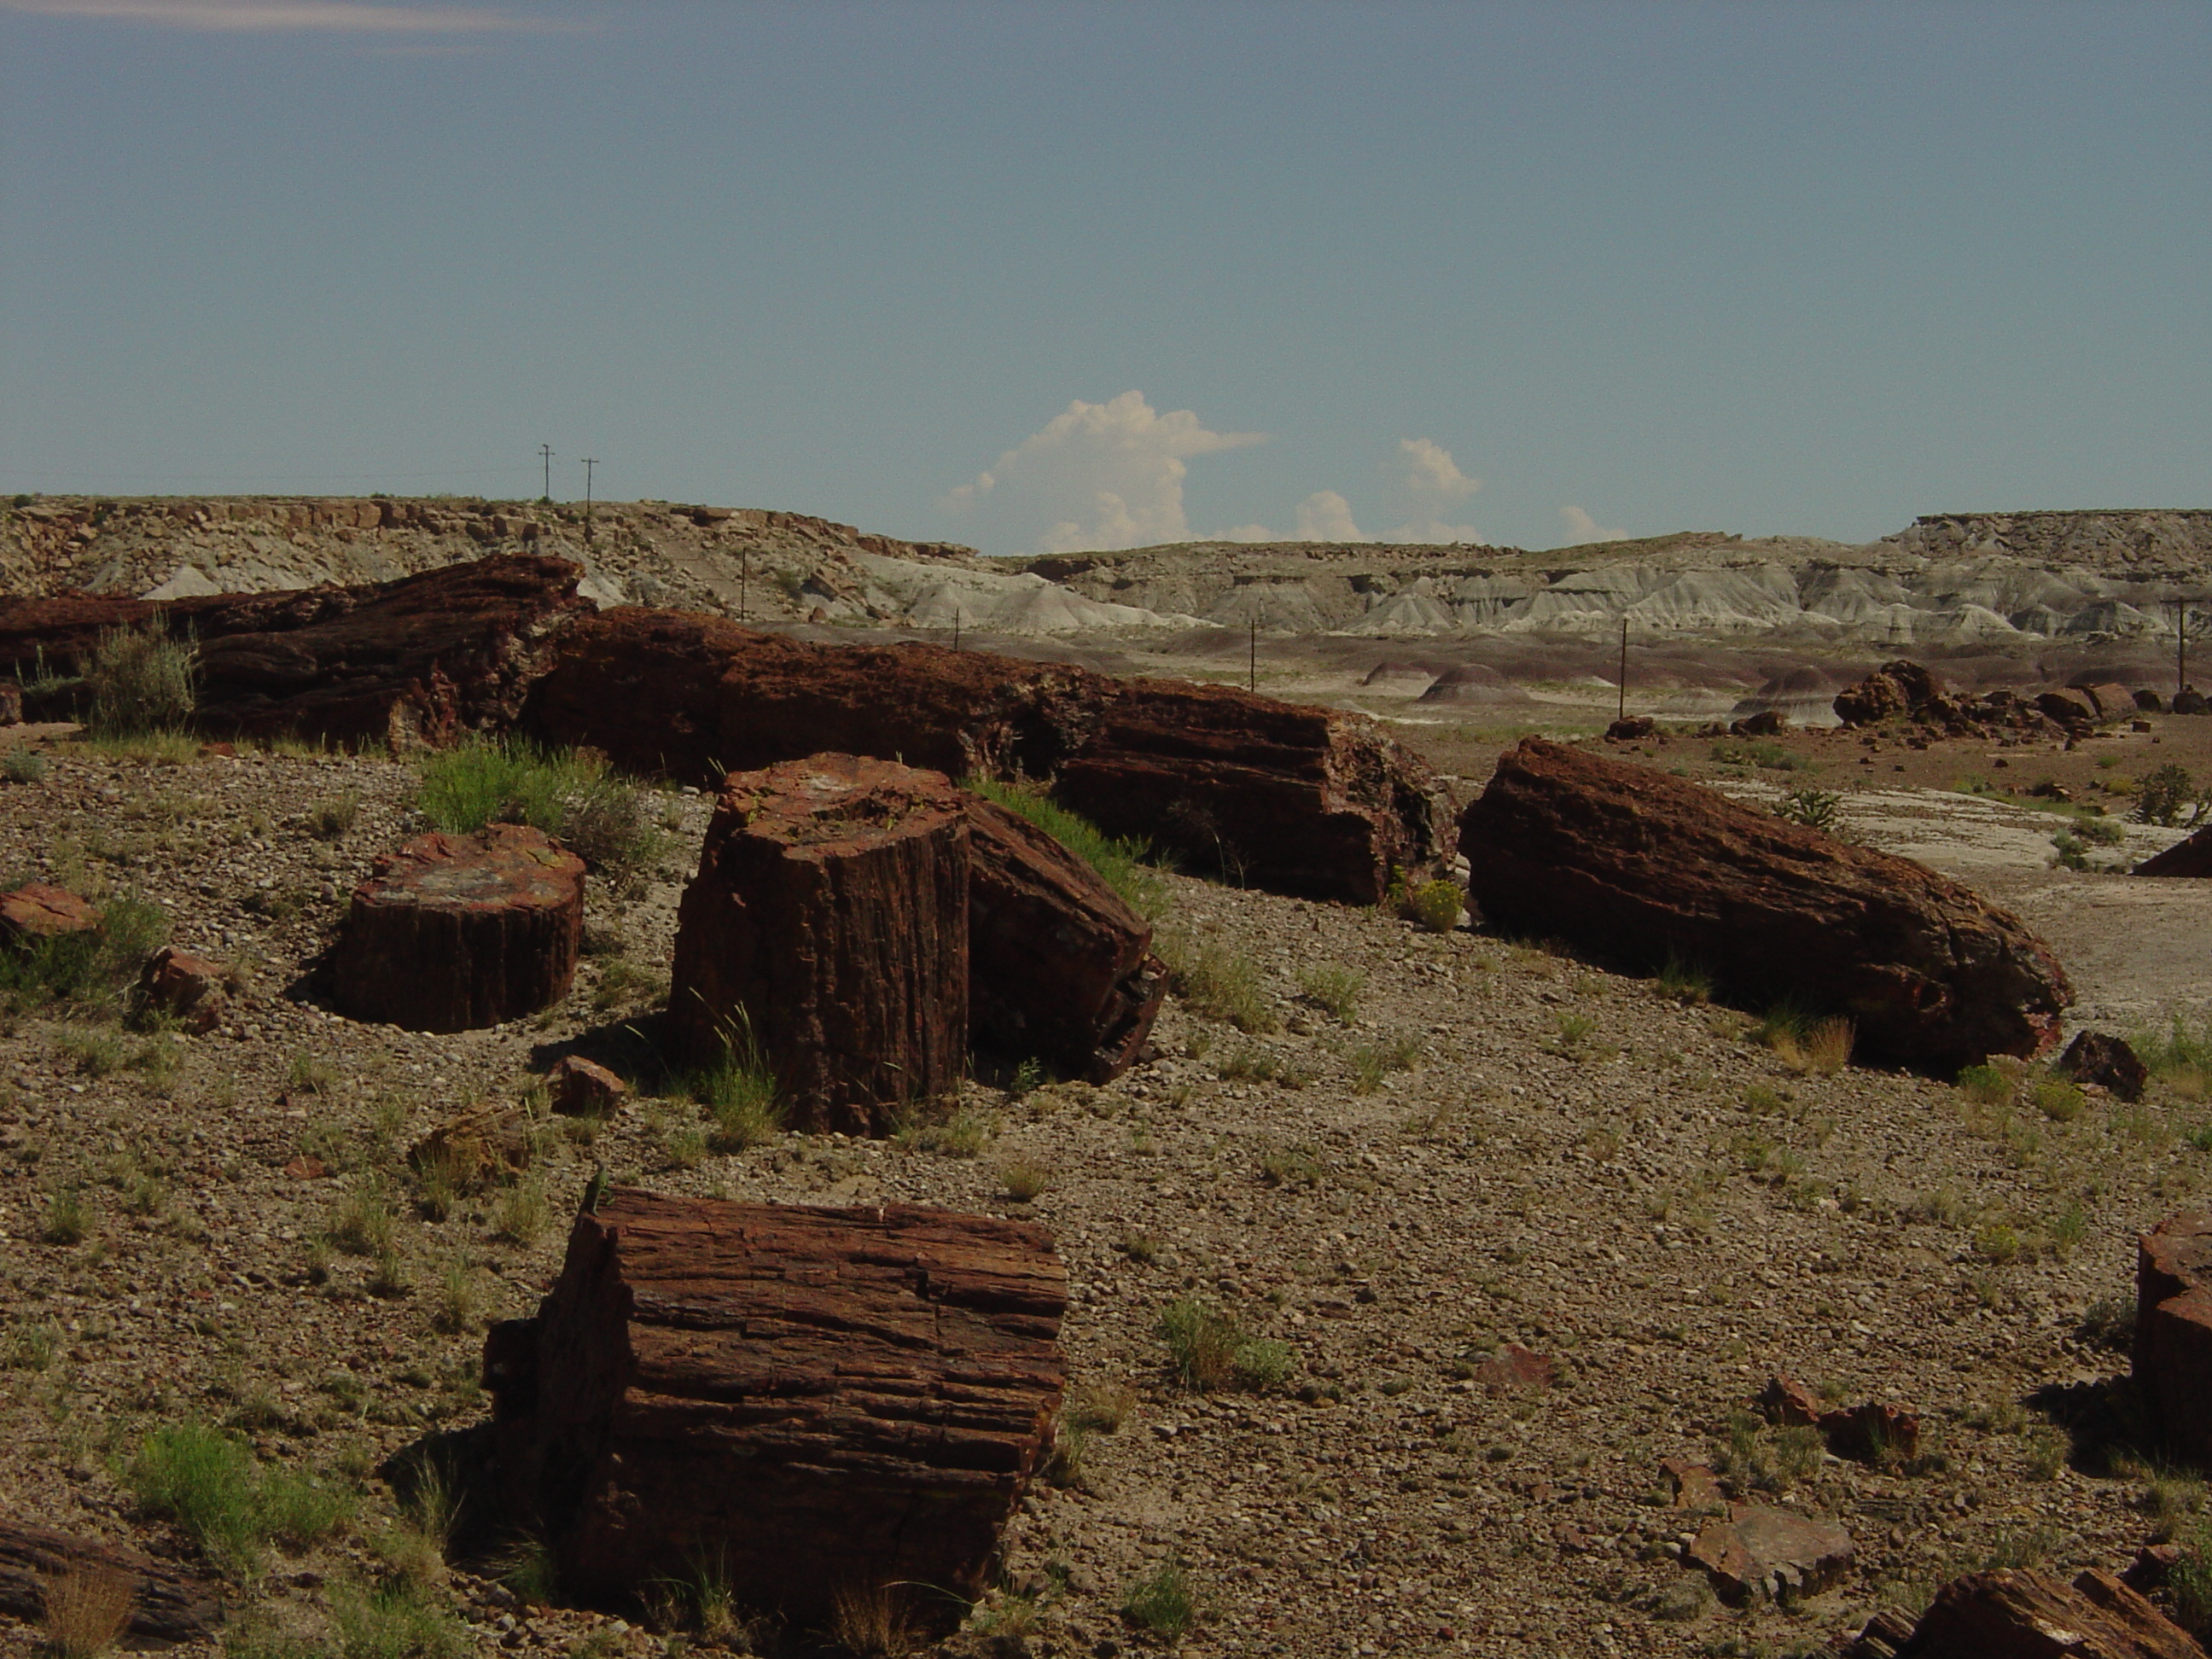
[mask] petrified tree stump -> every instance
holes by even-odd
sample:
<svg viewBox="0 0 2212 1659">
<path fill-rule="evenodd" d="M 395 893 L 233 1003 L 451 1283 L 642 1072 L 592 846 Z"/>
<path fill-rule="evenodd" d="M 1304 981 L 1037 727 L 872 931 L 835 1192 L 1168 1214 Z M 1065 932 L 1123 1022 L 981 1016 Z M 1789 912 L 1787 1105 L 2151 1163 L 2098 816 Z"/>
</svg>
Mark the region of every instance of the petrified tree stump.
<svg viewBox="0 0 2212 1659">
<path fill-rule="evenodd" d="M 79 1537 L 44 1528 L 0 1521 L 0 1612 L 34 1625 L 43 1618 L 47 1585 L 73 1574 L 110 1576 L 129 1582 L 133 1597 L 125 1632 L 143 1642 L 169 1644 L 208 1640 L 223 1615 L 220 1583 L 208 1575 L 97 1540 Z"/>
<path fill-rule="evenodd" d="M 2199 1467 L 2212 1467 L 2212 1214 L 2185 1211 L 2169 1217 L 2138 1239 L 2137 1309 L 2133 1341 L 2133 1374 L 2137 1391 L 2171 1449 Z"/>
<path fill-rule="evenodd" d="M 725 1572 L 741 1606 L 782 1612 L 799 1627 L 819 1622 L 837 1591 L 920 1583 L 973 1598 L 995 1553 L 999 1534 L 1041 1455 L 1065 1379 L 1058 1338 L 1066 1277 L 1045 1231 L 1024 1224 L 904 1206 L 844 1209 L 742 1205 L 616 1188 L 576 1219 L 562 1273 L 534 1318 L 495 1325 L 486 1340 L 486 1384 L 493 1394 L 501 1482 L 513 1524 L 537 1528 L 554 1548 L 564 1591 L 592 1601 L 627 1603 L 655 1581 L 694 1577 L 702 1563 Z"/>
<path fill-rule="evenodd" d="M 1895 1647 L 1886 1641 L 1870 1651 L 1893 1651 L 1898 1659 L 2057 1659 L 2070 1654 L 2082 1659 L 2203 1659 L 2203 1649 L 2146 1598 L 2110 1573 L 2092 1569 L 2080 1573 L 2069 1585 L 2039 1571 L 2000 1569 L 1965 1575 L 1943 1585 L 1909 1638 Z"/>
<path fill-rule="evenodd" d="M 968 1043 L 969 828 L 962 793 L 940 774 L 853 756 L 826 754 L 729 777 L 679 910 L 669 1020 L 675 1051 L 696 1064 L 710 1064 L 749 1037 L 775 1074 L 796 1123 L 812 1129 L 884 1133 L 909 1105 L 951 1091 L 963 1076 Z"/>
<path fill-rule="evenodd" d="M 336 1000 L 348 1017 L 435 1033 L 493 1026 L 534 1012 L 566 995 L 572 981 L 580 943 L 585 866 L 534 828 L 496 823 L 477 836 L 423 835 L 377 860 L 371 877 L 356 888 L 334 958 Z"/>
<path fill-rule="evenodd" d="M 969 922 L 970 1034 L 975 1043 L 1012 1060 L 1036 1058 L 1066 1073 L 1103 1084 L 1127 1069 L 1146 1039 L 1166 989 L 1166 969 L 1149 951 L 1153 931 L 1091 866 L 1046 831 L 988 800 L 970 797 L 967 802 L 971 860 Z"/>
</svg>

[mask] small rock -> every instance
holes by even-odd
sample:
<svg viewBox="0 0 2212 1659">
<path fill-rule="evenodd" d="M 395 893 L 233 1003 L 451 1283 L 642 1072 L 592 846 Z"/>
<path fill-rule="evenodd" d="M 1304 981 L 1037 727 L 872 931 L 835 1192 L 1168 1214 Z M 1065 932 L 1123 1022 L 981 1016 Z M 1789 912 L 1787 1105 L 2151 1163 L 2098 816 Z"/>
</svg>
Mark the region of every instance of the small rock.
<svg viewBox="0 0 2212 1659">
<path fill-rule="evenodd" d="M 1852 1563 L 1854 1546 L 1843 1528 L 1766 1504 L 1735 1504 L 1731 1519 L 1706 1526 L 1690 1547 L 1686 1557 L 1705 1569 L 1722 1595 L 1738 1601 L 1754 1595 L 1812 1595 L 1839 1581 Z"/>
<path fill-rule="evenodd" d="M 160 1011 L 177 1018 L 188 1031 L 202 1036 L 221 1025 L 228 1006 L 221 969 L 207 959 L 165 945 L 149 960 L 138 983 L 138 995 L 143 1006 Z"/>
<path fill-rule="evenodd" d="M 94 930 L 99 927 L 99 914 L 88 902 L 64 889 L 43 883 L 33 883 L 0 895 L 0 943 L 21 944 Z"/>
<path fill-rule="evenodd" d="M 605 1066 L 578 1055 L 568 1055 L 555 1064 L 547 1077 L 554 1111 L 563 1115 L 605 1118 L 619 1112 L 629 1090 L 621 1078 Z"/>
<path fill-rule="evenodd" d="M 2057 1070 L 2082 1084 L 2100 1086 L 2124 1101 L 2137 1102 L 2148 1080 L 2148 1067 L 2125 1040 L 2104 1033 L 2085 1030 L 2078 1033 L 2060 1060 Z"/>
</svg>

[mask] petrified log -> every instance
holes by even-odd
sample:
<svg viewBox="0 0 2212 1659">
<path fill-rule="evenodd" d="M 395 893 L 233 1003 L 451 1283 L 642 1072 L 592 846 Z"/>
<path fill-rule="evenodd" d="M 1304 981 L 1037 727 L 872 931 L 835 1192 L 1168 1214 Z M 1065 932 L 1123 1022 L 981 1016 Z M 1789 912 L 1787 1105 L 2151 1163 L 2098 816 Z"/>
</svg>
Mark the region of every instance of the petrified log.
<svg viewBox="0 0 2212 1659">
<path fill-rule="evenodd" d="M 2212 876 L 2212 825 L 2208 825 L 2134 867 L 2130 874 L 2141 877 L 2164 877 L 2200 878 Z"/>
<path fill-rule="evenodd" d="M 971 1598 L 978 1594 L 1004 1523 L 1039 1458 L 1065 1378 L 1057 1339 L 1066 1278 L 1047 1232 L 1033 1225 L 900 1205 L 842 1210 L 672 1198 L 617 1187 L 575 1221 L 561 1276 L 533 1319 L 495 1326 L 486 1343 L 485 1382 L 493 1395 L 501 1478 L 514 1524 L 534 1528 L 553 1546 L 565 1591 L 592 1601 L 628 1602 L 656 1580 L 684 1579 L 705 1563 L 726 1571 L 741 1606 L 782 1612 L 800 1627 L 818 1622 L 838 1590 L 915 1583 Z"/>
<path fill-rule="evenodd" d="M 1056 796 L 1115 834 L 1142 836 L 1209 866 L 1227 866 L 1259 888 L 1371 904 L 1382 898 L 1394 868 L 1416 881 L 1440 873 L 1454 852 L 1448 804 L 1434 773 L 1367 716 L 1283 703 L 1224 688 L 1111 678 L 1079 669 L 918 644 L 816 646 L 750 631 L 708 616 L 622 608 L 583 619 L 566 630 L 524 714 L 525 728 L 546 743 L 592 745 L 625 768 L 716 787 L 727 769 L 756 769 L 819 752 L 854 752 L 965 775 L 1048 780 Z"/>
<path fill-rule="evenodd" d="M 2101 1086 L 2120 1100 L 2131 1103 L 2139 1100 L 2149 1078 L 2147 1066 L 2126 1040 L 2106 1033 L 2084 1030 L 2078 1033 L 2058 1062 L 2057 1070 L 2079 1082 Z"/>
<path fill-rule="evenodd" d="M 2037 1571 L 2002 1569 L 1964 1575 L 1944 1584 L 1907 1639 L 1894 1650 L 1898 1659 L 2204 1659 L 2204 1650 L 2147 1599 L 2110 1573 L 2090 1569 L 2077 1576 L 2070 1586 Z"/>
<path fill-rule="evenodd" d="M 887 1133 L 908 1107 L 955 1091 L 964 1072 L 968 1044 L 969 830 L 963 794 L 940 774 L 854 756 L 829 754 L 728 777 L 679 911 L 668 1021 L 675 1053 L 703 1066 L 750 1041 L 774 1073 L 795 1122 L 811 1129 Z"/>
<path fill-rule="evenodd" d="M 1705 1569 L 1722 1596 L 1736 1602 L 1754 1596 L 1779 1600 L 1790 1595 L 1812 1595 L 1838 1582 L 1851 1567 L 1854 1542 L 1844 1528 L 1768 1504 L 1732 1504 L 1728 1519 L 1708 1522 L 1685 1552 L 1685 1559 Z"/>
<path fill-rule="evenodd" d="M 356 888 L 333 957 L 335 1000 L 348 1017 L 434 1033 L 492 1026 L 535 1012 L 568 994 L 580 949 L 585 872 L 583 863 L 532 828 L 496 823 L 475 836 L 427 833 L 376 860 L 371 876 Z"/>
<path fill-rule="evenodd" d="M 290 592 L 213 595 L 164 602 L 89 597 L 0 599 L 0 672 L 22 676 L 87 666 L 103 631 L 156 621 L 173 637 L 198 641 L 198 729 L 216 735 L 326 738 L 345 743 L 446 744 L 471 730 L 505 729 L 518 715 L 529 683 L 542 668 L 546 639 L 568 620 L 593 608 L 575 592 L 580 567 L 557 558 L 502 554 L 385 583 L 349 587 L 328 584 Z M 73 718 L 79 712 L 76 689 L 64 685 L 28 710 L 35 718 Z"/>
<path fill-rule="evenodd" d="M 2212 1213 L 2185 1212 L 2171 1216 L 2138 1238 L 2137 1303 L 2131 1361 L 2136 1388 L 2159 1430 L 2173 1451 L 2201 1467 L 2212 1467 Z"/>
<path fill-rule="evenodd" d="M 125 1631 L 141 1641 L 172 1644 L 210 1639 L 222 1616 L 220 1583 L 209 1576 L 100 1540 L 71 1535 L 46 1528 L 0 1521 L 0 1611 L 32 1624 L 42 1620 L 46 1584 L 71 1574 L 113 1575 L 131 1583 L 134 1597 Z"/>
<path fill-rule="evenodd" d="M 1460 833 L 1474 896 L 1492 924 L 1512 933 L 1559 938 L 1634 970 L 1656 971 L 1672 957 L 1703 964 L 1732 997 L 1769 1003 L 1785 995 L 1855 1019 L 1860 1054 L 1949 1074 L 1993 1053 L 2033 1055 L 2055 1039 L 2071 988 L 2049 950 L 2014 917 L 1914 861 L 1841 843 L 1818 831 L 1737 805 L 1712 791 L 1654 770 L 1532 738 L 1503 757 L 1490 785 L 1463 816 Z"/>
<path fill-rule="evenodd" d="M 969 918 L 970 1035 L 975 1044 L 1011 1060 L 1037 1059 L 1062 1072 L 1103 1084 L 1127 1069 L 1147 1037 L 1166 989 L 1167 972 L 1150 950 L 1153 930 L 1087 864 L 1046 831 L 992 802 L 967 797 L 971 861 Z"/>
</svg>

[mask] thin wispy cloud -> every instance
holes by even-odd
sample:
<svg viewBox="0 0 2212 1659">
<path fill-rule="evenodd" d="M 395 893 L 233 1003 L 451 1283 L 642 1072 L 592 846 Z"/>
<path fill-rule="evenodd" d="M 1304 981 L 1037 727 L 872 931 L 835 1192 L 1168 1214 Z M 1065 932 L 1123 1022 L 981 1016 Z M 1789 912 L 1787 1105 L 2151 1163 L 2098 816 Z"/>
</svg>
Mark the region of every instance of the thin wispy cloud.
<svg viewBox="0 0 2212 1659">
<path fill-rule="evenodd" d="M 352 0 L 0 0 L 0 12 L 93 21 L 144 24 L 208 33 L 268 33 L 288 32 L 390 35 L 566 32 L 581 26 L 571 21 L 523 16 L 499 9 L 471 6 L 434 7 L 354 3 Z"/>
</svg>

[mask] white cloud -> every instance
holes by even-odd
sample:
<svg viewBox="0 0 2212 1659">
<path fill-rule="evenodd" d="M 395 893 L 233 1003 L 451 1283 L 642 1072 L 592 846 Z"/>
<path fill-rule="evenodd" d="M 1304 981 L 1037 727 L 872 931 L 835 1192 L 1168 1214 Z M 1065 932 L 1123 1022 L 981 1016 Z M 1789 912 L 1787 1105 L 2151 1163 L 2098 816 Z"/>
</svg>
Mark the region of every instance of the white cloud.
<svg viewBox="0 0 2212 1659">
<path fill-rule="evenodd" d="M 1628 532 L 1626 529 L 1601 527 L 1591 514 L 1580 507 L 1570 504 L 1559 509 L 1570 538 L 1568 546 L 1628 539 Z"/>
<path fill-rule="evenodd" d="M 475 7 L 428 7 L 356 3 L 351 0 L 0 0 L 0 10 L 40 15 L 148 23 L 205 32 L 261 32 L 303 31 L 364 33 L 432 33 L 551 32 L 576 27 L 566 22 L 514 16 L 503 11 Z"/>
<path fill-rule="evenodd" d="M 1191 410 L 1156 412 L 1139 391 L 1130 390 L 1101 404 L 1078 400 L 969 483 L 950 491 L 940 504 L 950 510 L 974 514 L 1006 528 L 1002 539 L 1030 544 L 1039 552 L 1110 550 L 1189 539 L 1182 490 L 1188 458 L 1265 442 L 1265 434 L 1211 432 Z"/>
<path fill-rule="evenodd" d="M 1212 539 L 1229 542 L 1255 543 L 1271 542 L 1282 539 L 1266 526 L 1252 523 L 1235 526 L 1218 533 Z"/>
<path fill-rule="evenodd" d="M 1309 495 L 1297 508 L 1294 539 L 1304 541 L 1337 542 L 1362 542 L 1372 539 L 1358 530 L 1346 497 L 1339 492 L 1326 489 Z"/>
<path fill-rule="evenodd" d="M 1458 468 L 1450 453 L 1427 438 L 1401 439 L 1397 446 L 1401 462 L 1401 483 L 1417 494 L 1451 501 L 1462 501 L 1481 489 L 1481 480 L 1468 477 Z"/>
</svg>

